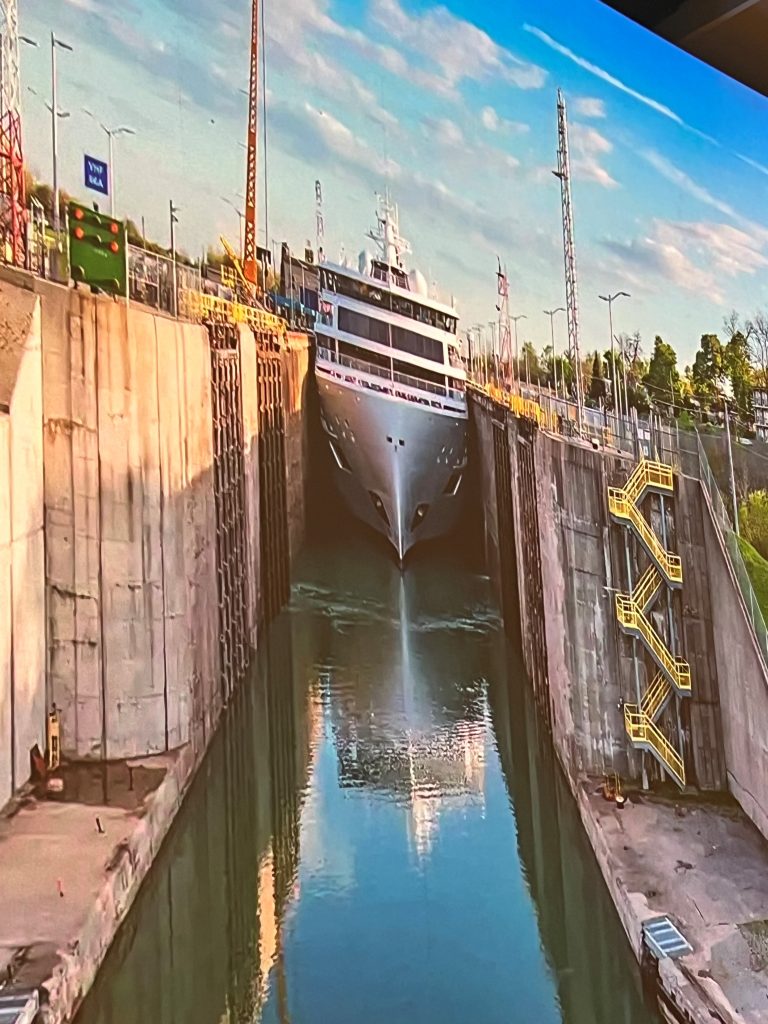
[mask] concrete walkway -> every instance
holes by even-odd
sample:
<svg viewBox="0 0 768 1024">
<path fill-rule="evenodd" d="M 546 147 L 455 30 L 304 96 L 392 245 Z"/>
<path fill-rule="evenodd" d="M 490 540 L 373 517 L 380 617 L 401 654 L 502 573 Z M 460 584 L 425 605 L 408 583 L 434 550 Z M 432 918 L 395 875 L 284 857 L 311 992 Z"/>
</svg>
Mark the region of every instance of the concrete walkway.
<svg viewBox="0 0 768 1024">
<path fill-rule="evenodd" d="M 155 853 L 179 803 L 188 766 L 184 757 L 165 756 L 111 764 L 106 768 L 82 766 L 65 773 L 65 793 L 52 799 L 24 798 L 0 817 L 0 984 L 8 981 L 13 989 L 43 986 L 53 995 L 51 1020 L 67 1020 L 127 910 L 152 859 L 143 854 L 147 844 Z"/>
<path fill-rule="evenodd" d="M 768 844 L 735 805 L 679 804 L 640 797 L 619 811 L 590 788 L 581 792 L 581 812 L 618 909 L 636 944 L 643 919 L 669 913 L 695 949 L 693 953 L 675 962 L 680 972 L 665 972 L 673 986 L 682 982 L 683 1003 L 701 1002 L 715 1020 L 752 1024 L 768 1022 Z"/>
</svg>

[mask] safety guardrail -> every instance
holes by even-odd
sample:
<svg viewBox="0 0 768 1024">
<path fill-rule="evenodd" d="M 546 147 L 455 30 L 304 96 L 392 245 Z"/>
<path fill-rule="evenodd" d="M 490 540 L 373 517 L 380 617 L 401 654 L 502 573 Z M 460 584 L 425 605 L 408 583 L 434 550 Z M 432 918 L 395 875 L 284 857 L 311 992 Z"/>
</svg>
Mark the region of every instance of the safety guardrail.
<svg viewBox="0 0 768 1024">
<path fill-rule="evenodd" d="M 685 660 L 673 657 L 653 627 L 631 597 L 619 593 L 616 597 L 616 611 L 619 624 L 623 631 L 636 636 L 644 643 L 649 652 L 675 689 L 682 697 L 691 693 L 691 678 L 690 667 Z"/>
<path fill-rule="evenodd" d="M 642 711 L 652 722 L 656 721 L 672 691 L 672 689 L 663 672 L 659 671 L 654 678 L 642 699 L 641 706 Z"/>
<path fill-rule="evenodd" d="M 682 582 L 682 562 L 679 556 L 669 553 L 662 545 L 635 504 L 627 498 L 625 491 L 619 488 L 609 488 L 609 509 L 612 516 L 630 524 L 649 555 L 671 586 L 680 586 Z"/>
<path fill-rule="evenodd" d="M 631 596 L 637 605 L 641 608 L 644 613 L 649 609 L 656 597 L 663 583 L 662 577 L 654 564 L 651 564 L 642 575 L 634 588 Z"/>
<path fill-rule="evenodd" d="M 655 755 L 658 760 L 673 777 L 681 788 L 685 788 L 685 770 L 683 760 L 672 745 L 654 723 L 635 705 L 626 704 L 624 708 L 625 728 L 631 740 L 636 746 L 645 748 Z"/>
</svg>

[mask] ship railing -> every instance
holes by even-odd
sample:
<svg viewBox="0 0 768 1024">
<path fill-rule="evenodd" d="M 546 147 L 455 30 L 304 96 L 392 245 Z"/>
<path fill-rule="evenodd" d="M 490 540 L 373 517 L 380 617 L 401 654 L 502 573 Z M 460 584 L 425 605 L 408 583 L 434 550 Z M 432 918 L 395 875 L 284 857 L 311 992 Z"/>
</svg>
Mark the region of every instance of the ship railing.
<svg viewBox="0 0 768 1024">
<path fill-rule="evenodd" d="M 318 346 L 317 351 L 318 357 L 338 365 L 410 387 L 416 390 L 448 398 L 457 402 L 462 402 L 466 399 L 464 394 L 461 390 L 438 385 L 410 375 L 392 371 L 388 368 L 349 356 L 337 353 L 323 346 Z"/>
</svg>

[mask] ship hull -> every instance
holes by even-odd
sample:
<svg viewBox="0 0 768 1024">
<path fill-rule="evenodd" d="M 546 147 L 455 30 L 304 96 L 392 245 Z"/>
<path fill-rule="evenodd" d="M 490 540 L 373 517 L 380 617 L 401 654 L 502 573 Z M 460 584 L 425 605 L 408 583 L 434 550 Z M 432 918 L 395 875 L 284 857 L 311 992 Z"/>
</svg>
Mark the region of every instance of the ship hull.
<svg viewBox="0 0 768 1024">
<path fill-rule="evenodd" d="M 317 371 L 317 378 L 323 426 L 331 449 L 333 471 L 337 487 L 352 514 L 389 539 L 400 561 L 415 544 L 444 535 L 455 526 L 462 507 L 466 461 L 467 414 L 451 413 L 346 383 Z"/>
</svg>

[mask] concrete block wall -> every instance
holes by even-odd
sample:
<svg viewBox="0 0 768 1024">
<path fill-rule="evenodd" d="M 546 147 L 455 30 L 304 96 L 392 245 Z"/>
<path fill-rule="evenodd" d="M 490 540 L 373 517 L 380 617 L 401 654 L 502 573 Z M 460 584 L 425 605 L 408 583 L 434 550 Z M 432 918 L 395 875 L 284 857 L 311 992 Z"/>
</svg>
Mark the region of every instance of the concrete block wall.
<svg viewBox="0 0 768 1024">
<path fill-rule="evenodd" d="M 45 672 L 45 600 L 44 579 L 42 390 L 40 302 L 32 293 L 17 297 L 13 288 L 0 281 L 0 807 L 29 776 L 30 750 L 36 744 L 44 750 L 46 701 Z"/>
</svg>

